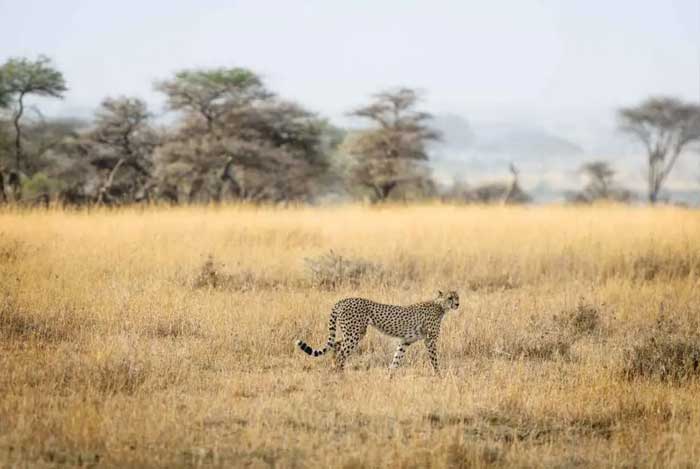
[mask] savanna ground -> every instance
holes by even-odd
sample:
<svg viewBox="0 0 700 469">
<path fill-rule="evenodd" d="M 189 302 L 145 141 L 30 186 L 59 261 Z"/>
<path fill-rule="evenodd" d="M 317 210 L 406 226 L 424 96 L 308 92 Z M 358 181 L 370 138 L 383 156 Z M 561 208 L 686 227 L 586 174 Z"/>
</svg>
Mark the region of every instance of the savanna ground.
<svg viewBox="0 0 700 469">
<path fill-rule="evenodd" d="M 700 462 L 700 212 L 678 208 L 590 207 L 487 208 L 429 205 L 413 207 L 267 208 L 246 207 L 125 209 L 84 212 L 4 210 L 0 215 L 0 465 L 11 467 L 75 466 L 414 467 L 534 466 L 691 467 Z M 443 377 L 434 378 L 421 342 L 410 347 L 403 368 L 390 380 L 387 370 L 395 344 L 371 331 L 343 375 L 333 373 L 331 358 L 311 359 L 292 346 L 299 337 L 318 347 L 326 340 L 328 312 L 335 301 L 354 294 L 389 303 L 410 303 L 431 297 L 437 289 L 458 289 L 462 307 L 445 318 L 440 346 Z"/>
</svg>

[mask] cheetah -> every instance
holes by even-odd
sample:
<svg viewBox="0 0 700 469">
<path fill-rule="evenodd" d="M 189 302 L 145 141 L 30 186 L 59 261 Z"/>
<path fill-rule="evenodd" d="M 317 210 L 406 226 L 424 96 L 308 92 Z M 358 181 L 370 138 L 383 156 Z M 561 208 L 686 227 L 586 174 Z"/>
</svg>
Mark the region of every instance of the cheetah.
<svg viewBox="0 0 700 469">
<path fill-rule="evenodd" d="M 456 291 L 443 292 L 439 291 L 436 299 L 407 306 L 382 304 L 363 298 L 348 298 L 340 301 L 333 306 L 329 322 L 329 338 L 323 349 L 317 350 L 300 340 L 296 340 L 296 345 L 304 352 L 314 357 L 322 356 L 332 349 L 335 353 L 336 370 L 342 371 L 348 357 L 354 350 L 366 332 L 368 325 L 372 325 L 381 332 L 394 338 L 398 338 L 399 342 L 389 369 L 392 371 L 398 367 L 409 345 L 419 340 L 424 340 L 432 366 L 436 374 L 440 374 L 436 348 L 439 335 L 441 321 L 446 312 L 451 309 L 456 310 L 459 306 L 459 297 Z M 336 323 L 337 321 L 344 336 L 341 341 L 336 341 Z"/>
</svg>

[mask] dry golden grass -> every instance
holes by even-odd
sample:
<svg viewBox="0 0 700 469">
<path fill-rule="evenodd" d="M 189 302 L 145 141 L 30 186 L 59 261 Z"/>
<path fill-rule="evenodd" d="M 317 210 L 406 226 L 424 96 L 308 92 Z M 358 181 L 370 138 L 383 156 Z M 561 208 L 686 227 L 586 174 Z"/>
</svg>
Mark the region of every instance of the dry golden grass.
<svg viewBox="0 0 700 469">
<path fill-rule="evenodd" d="M 73 212 L 0 212 L 0 460 L 3 466 L 82 466 L 419 467 L 541 466 L 690 467 L 700 462 L 700 370 L 697 363 L 700 346 L 700 213 L 678 208 L 591 207 L 491 208 L 430 205 L 414 207 L 272 208 L 239 207 Z M 410 346 L 403 369 L 391 380 L 386 370 L 394 347 L 390 340 L 371 331 L 343 376 L 332 373 L 330 358 L 312 359 L 295 349 L 292 342 L 299 337 L 318 347 L 325 341 L 328 312 L 336 300 L 356 294 L 391 303 L 408 303 L 428 298 L 438 288 L 461 291 L 461 308 L 445 317 L 440 348 L 444 377 L 433 378 L 422 344 Z M 325 256 L 332 250 L 341 260 Z"/>
</svg>

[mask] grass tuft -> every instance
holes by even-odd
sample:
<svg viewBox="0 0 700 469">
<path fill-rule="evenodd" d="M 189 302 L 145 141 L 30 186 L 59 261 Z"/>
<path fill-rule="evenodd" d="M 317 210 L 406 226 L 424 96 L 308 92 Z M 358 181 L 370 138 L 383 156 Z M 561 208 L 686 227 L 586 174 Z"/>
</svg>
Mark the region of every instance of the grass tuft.
<svg viewBox="0 0 700 469">
<path fill-rule="evenodd" d="M 625 351 L 623 367 L 623 375 L 628 379 L 634 380 L 645 379 L 652 379 L 679 384 L 700 377 L 700 336 L 694 335 L 690 336 L 686 335 L 660 332 L 662 333 L 647 337 Z"/>
<path fill-rule="evenodd" d="M 305 262 L 308 275 L 311 282 L 315 287 L 329 290 L 333 290 L 342 286 L 349 287 L 356 287 L 364 280 L 381 278 L 383 271 L 380 265 L 361 259 L 346 258 L 330 250 L 328 253 L 314 257 L 306 257 Z"/>
</svg>

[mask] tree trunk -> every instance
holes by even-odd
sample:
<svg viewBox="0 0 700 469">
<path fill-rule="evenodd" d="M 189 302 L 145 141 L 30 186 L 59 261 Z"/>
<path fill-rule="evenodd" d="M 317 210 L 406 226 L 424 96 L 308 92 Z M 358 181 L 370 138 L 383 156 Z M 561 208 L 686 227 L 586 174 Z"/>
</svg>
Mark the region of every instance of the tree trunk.
<svg viewBox="0 0 700 469">
<path fill-rule="evenodd" d="M 189 192 L 188 197 L 188 201 L 190 204 L 194 203 L 197 197 L 201 191 L 204 185 L 204 180 L 202 174 L 197 174 L 192 181 Z"/>
<path fill-rule="evenodd" d="M 651 204 L 652 205 L 656 204 L 658 197 L 658 192 L 653 189 L 651 189 L 648 195 L 650 205 Z"/>
<path fill-rule="evenodd" d="M 24 109 L 23 102 L 24 93 L 21 93 L 18 100 L 19 108 L 13 119 L 16 134 L 15 137 L 15 164 L 16 168 L 15 168 L 18 173 L 21 171 L 21 161 L 23 157 L 21 139 L 21 131 L 20 120 L 23 114 Z"/>
<path fill-rule="evenodd" d="M 1 197 L 3 203 L 7 203 L 7 196 L 5 191 L 4 178 L 4 173 L 0 167 L 0 199 Z"/>
<path fill-rule="evenodd" d="M 658 201 L 658 196 L 661 188 L 661 184 L 662 180 L 658 170 L 658 166 L 654 166 L 650 168 L 649 183 L 649 191 L 648 195 L 650 204 L 653 205 Z"/>
<path fill-rule="evenodd" d="M 13 200 L 16 202 L 20 201 L 22 197 L 22 190 L 20 172 L 18 171 L 10 171 L 8 179 L 8 183 L 12 190 Z"/>
<path fill-rule="evenodd" d="M 120 167 L 124 164 L 125 160 L 124 158 L 120 158 L 114 167 L 111 171 L 104 185 L 100 189 L 98 195 L 96 203 L 99 205 L 104 203 L 105 199 L 108 195 L 108 192 L 112 185 L 116 174 Z"/>
<path fill-rule="evenodd" d="M 176 185 L 169 184 L 165 183 L 162 187 L 159 192 L 159 198 L 164 199 L 168 201 L 173 204 L 179 204 L 179 196 L 178 189 Z"/>
<path fill-rule="evenodd" d="M 396 187 L 397 183 L 396 181 L 391 181 L 383 184 L 375 185 L 374 188 L 377 203 L 378 202 L 382 202 L 386 200 L 390 194 L 392 190 Z"/>
<path fill-rule="evenodd" d="M 239 198 L 242 196 L 241 192 L 241 188 L 235 178 L 235 174 L 233 174 L 233 167 L 234 161 L 233 157 L 228 157 L 225 165 L 220 175 L 216 198 L 218 203 L 223 200 L 224 192 L 228 182 L 231 191 Z"/>
<path fill-rule="evenodd" d="M 511 183 L 502 201 L 502 205 L 506 205 L 512 202 L 513 198 L 518 190 L 519 189 L 518 184 L 518 171 L 516 167 L 511 163 L 510 167 L 510 171 L 512 175 Z"/>
<path fill-rule="evenodd" d="M 657 194 L 655 190 L 656 184 L 655 182 L 657 177 L 656 174 L 657 173 L 655 159 L 655 155 L 652 153 L 649 154 L 648 183 L 648 198 L 650 205 L 656 204 Z"/>
</svg>

